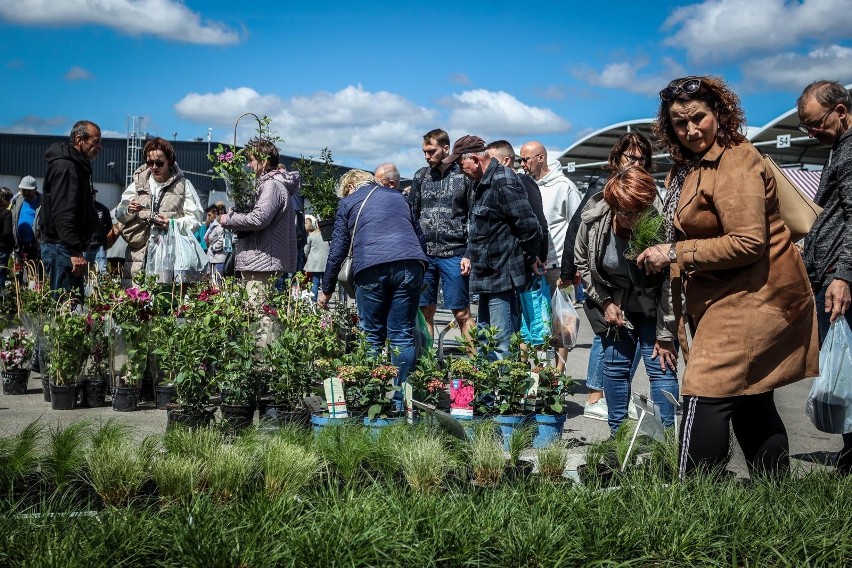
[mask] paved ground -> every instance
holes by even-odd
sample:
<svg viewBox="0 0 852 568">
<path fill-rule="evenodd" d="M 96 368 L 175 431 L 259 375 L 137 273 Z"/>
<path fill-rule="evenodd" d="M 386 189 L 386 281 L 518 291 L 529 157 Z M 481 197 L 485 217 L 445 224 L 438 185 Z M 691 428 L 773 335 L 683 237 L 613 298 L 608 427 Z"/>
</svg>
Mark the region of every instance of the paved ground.
<svg viewBox="0 0 852 568">
<path fill-rule="evenodd" d="M 79 420 L 89 420 L 95 423 L 111 419 L 131 425 L 135 438 L 141 439 L 150 434 L 163 433 L 166 422 L 166 411 L 154 409 L 153 403 L 143 403 L 137 411 L 128 413 L 116 412 L 109 407 L 54 412 L 43 399 L 40 380 L 36 374 L 32 376 L 27 394 L 18 396 L 0 395 L 0 436 L 11 436 L 36 419 L 49 426 L 62 425 Z M 794 463 L 807 467 L 830 462 L 842 444 L 840 436 L 825 434 L 816 430 L 805 415 L 803 408 L 812 381 L 807 380 L 782 388 L 776 392 L 776 400 L 789 434 L 791 455 L 795 458 Z M 567 373 L 580 381 L 576 394 L 570 397 L 564 437 L 574 438 L 587 443 L 600 441 L 607 437 L 608 429 L 605 422 L 587 419 L 582 416 L 586 393 L 584 385 L 592 333 L 579 309 L 582 320 L 578 345 L 569 355 L 567 362 Z M 649 390 L 644 365 L 639 365 L 633 390 L 647 394 Z M 745 475 L 745 466 L 741 453 L 737 449 L 730 468 L 739 475 Z M 440 309 L 435 320 L 438 325 L 447 323 L 451 317 L 450 313 Z M 454 339 L 458 332 L 453 329 L 447 336 Z"/>
</svg>

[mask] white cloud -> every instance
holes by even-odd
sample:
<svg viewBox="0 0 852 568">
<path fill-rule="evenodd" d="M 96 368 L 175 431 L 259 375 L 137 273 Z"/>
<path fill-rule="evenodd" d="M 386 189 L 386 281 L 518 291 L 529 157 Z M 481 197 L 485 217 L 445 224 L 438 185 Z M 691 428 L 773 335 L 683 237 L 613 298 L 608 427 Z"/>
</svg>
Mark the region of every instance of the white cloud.
<svg viewBox="0 0 852 568">
<path fill-rule="evenodd" d="M 838 81 L 844 85 L 852 81 L 852 48 L 835 45 L 814 50 L 806 54 L 786 53 L 764 58 L 747 61 L 741 66 L 745 84 L 752 88 L 764 89 L 774 87 L 798 91 L 811 82 L 822 79 Z"/>
<path fill-rule="evenodd" d="M 619 89 L 635 93 L 650 95 L 655 95 L 673 78 L 683 74 L 683 68 L 672 59 L 667 57 L 662 59 L 664 70 L 658 74 L 639 75 L 639 71 L 647 66 L 648 62 L 643 60 L 632 62 L 619 62 L 607 64 L 601 72 L 582 68 L 574 72 L 575 76 L 593 85 L 613 89 Z"/>
<path fill-rule="evenodd" d="M 32 115 L 27 115 L 7 125 L 0 126 L 0 130 L 10 133 L 27 134 L 56 134 L 62 127 L 67 126 L 70 133 L 71 124 L 66 117 L 62 116 L 48 117 L 43 117 Z"/>
<path fill-rule="evenodd" d="M 503 91 L 494 92 L 481 89 L 476 89 L 453 95 L 444 103 L 452 109 L 449 122 L 452 129 L 481 136 L 485 138 L 519 136 L 537 134 L 562 133 L 570 130 L 570 123 L 549 109 L 526 105 L 510 94 Z"/>
<path fill-rule="evenodd" d="M 707 61 L 733 59 L 742 54 L 764 53 L 794 46 L 805 40 L 827 41 L 849 37 L 852 32 L 852 8 L 847 0 L 706 0 L 700 3 L 677 8 L 665 22 L 663 28 L 675 31 L 665 40 L 667 44 L 686 50 L 690 58 L 696 61 Z"/>
<path fill-rule="evenodd" d="M 179 0 L 0 0 L 0 18 L 17 24 L 57 26 L 97 24 L 112 28 L 130 36 L 151 35 L 173 41 L 210 45 L 226 45 L 240 41 L 240 34 L 219 22 L 204 21 L 198 13 L 191 10 Z"/>
<path fill-rule="evenodd" d="M 372 167 L 407 148 L 419 147 L 422 134 L 431 128 L 436 118 L 436 112 L 417 105 L 401 96 L 387 91 L 369 92 L 359 86 L 350 86 L 333 93 L 323 92 L 283 99 L 273 95 L 261 95 L 251 88 L 226 89 L 219 93 L 189 94 L 174 106 L 180 116 L 201 123 L 224 127 L 226 132 L 232 132 L 234 119 L 245 111 L 268 116 L 273 120 L 272 127 L 285 139 L 284 152 L 290 155 L 304 154 L 318 156 L 323 147 L 328 146 L 339 162 L 341 156 L 354 158 L 361 167 Z M 239 142 L 244 142 L 254 129 L 248 119 L 240 122 Z"/>
<path fill-rule="evenodd" d="M 69 81 L 90 80 L 94 78 L 92 74 L 87 70 L 81 67 L 77 66 L 72 66 L 64 76 L 65 79 Z"/>
</svg>

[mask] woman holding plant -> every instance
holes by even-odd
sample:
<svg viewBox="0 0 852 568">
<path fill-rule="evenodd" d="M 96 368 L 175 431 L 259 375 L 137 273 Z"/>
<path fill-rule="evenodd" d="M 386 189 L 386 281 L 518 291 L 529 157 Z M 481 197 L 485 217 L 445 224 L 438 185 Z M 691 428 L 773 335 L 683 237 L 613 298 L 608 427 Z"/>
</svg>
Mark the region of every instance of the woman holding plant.
<svg viewBox="0 0 852 568">
<path fill-rule="evenodd" d="M 818 374 L 818 338 L 814 301 L 803 262 L 780 215 L 775 180 L 761 156 L 741 132 L 746 122 L 737 96 L 717 77 L 689 77 L 673 80 L 660 94 L 661 101 L 654 131 L 676 162 L 667 180 L 668 190 L 664 207 L 666 243 L 647 248 L 636 260 L 650 273 L 670 267 L 681 341 L 687 363 L 683 380 L 684 412 L 681 435 L 680 476 L 697 469 L 724 468 L 729 448 L 729 423 L 742 449 L 751 472 L 775 474 L 789 469 L 788 438 L 772 397 L 775 388 Z"/>
<path fill-rule="evenodd" d="M 167 233 L 170 220 L 174 220 L 176 227 L 191 235 L 198 227 L 203 212 L 196 190 L 177 165 L 174 149 L 166 139 L 154 138 L 146 143 L 142 151 L 147 161 L 133 173 L 133 182 L 126 188 L 116 209 L 116 218 L 119 222 L 121 235 L 127 243 L 129 257 L 125 265 L 125 277 L 130 278 L 144 269 L 148 274 L 154 274 L 153 260 L 158 247 L 163 245 L 163 240 L 159 238 Z"/>
<path fill-rule="evenodd" d="M 613 434 L 626 417 L 631 389 L 633 359 L 638 348 L 641 352 L 650 381 L 652 399 L 660 408 L 663 425 L 668 426 L 674 423 L 674 409 L 663 394 L 665 390 L 678 397 L 677 350 L 670 284 L 666 281 L 641 285 L 635 284 L 624 254 L 633 233 L 638 230 L 637 219 L 655 209 L 656 185 L 651 175 L 641 166 L 631 165 L 614 173 L 605 186 L 602 200 L 595 202 L 583 212 L 575 246 L 576 265 L 587 294 L 585 309 L 594 332 L 600 336 L 603 350 L 603 387 L 607 397 L 608 423 Z"/>
</svg>

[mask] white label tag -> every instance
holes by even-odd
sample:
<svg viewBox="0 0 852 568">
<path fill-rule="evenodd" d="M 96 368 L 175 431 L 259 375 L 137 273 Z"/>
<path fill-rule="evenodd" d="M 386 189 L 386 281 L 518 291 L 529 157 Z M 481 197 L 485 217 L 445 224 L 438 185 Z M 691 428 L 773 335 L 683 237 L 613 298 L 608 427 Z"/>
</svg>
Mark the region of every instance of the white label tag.
<svg viewBox="0 0 852 568">
<path fill-rule="evenodd" d="M 339 377 L 332 377 L 323 381 L 326 400 L 326 404 L 329 416 L 333 418 L 345 418 L 349 416 L 345 400 L 342 382 Z"/>
</svg>

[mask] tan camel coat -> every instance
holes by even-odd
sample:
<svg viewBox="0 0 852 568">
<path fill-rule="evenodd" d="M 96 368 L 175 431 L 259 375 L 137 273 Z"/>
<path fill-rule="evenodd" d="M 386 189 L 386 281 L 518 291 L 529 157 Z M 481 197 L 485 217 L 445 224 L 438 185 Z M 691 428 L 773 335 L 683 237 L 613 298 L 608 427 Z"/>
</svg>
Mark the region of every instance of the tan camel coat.
<svg viewBox="0 0 852 568">
<path fill-rule="evenodd" d="M 791 241 L 790 233 L 779 214 L 775 180 L 758 151 L 747 141 L 731 148 L 715 145 L 686 176 L 675 215 L 677 263 L 672 265 L 675 311 L 680 320 L 679 335 L 686 362 L 681 394 L 720 397 L 762 393 L 805 378 L 818 375 L 819 348 L 814 299 L 800 254 Z M 691 346 L 687 343 L 679 291 L 682 285 L 685 292 L 686 308 L 695 335 Z"/>
</svg>

